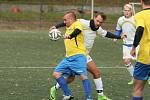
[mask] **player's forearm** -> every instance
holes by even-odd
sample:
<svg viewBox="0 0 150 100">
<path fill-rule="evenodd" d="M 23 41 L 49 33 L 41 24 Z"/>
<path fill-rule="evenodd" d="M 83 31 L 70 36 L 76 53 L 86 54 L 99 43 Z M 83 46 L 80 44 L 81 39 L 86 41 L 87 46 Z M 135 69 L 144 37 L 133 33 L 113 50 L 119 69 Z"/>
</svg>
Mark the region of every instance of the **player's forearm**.
<svg viewBox="0 0 150 100">
<path fill-rule="evenodd" d="M 65 27 L 67 25 L 63 22 L 61 23 L 60 23 L 54 26 L 57 28 Z"/>
<path fill-rule="evenodd" d="M 107 32 L 106 36 L 104 37 L 110 38 L 121 39 L 121 36 L 116 35 L 110 32 Z"/>
<path fill-rule="evenodd" d="M 137 47 L 142 37 L 144 31 L 144 27 L 140 26 L 139 26 L 136 31 L 133 44 L 134 47 Z"/>
<path fill-rule="evenodd" d="M 75 37 L 82 32 L 81 31 L 80 29 L 75 29 L 72 33 L 71 35 L 70 33 L 70 39 L 74 38 Z"/>
</svg>

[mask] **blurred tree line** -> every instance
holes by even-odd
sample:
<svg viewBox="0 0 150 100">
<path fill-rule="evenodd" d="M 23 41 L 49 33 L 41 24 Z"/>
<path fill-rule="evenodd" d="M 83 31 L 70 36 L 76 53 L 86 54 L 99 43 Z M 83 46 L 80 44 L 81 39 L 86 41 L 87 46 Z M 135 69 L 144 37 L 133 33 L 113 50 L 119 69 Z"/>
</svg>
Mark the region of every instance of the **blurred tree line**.
<svg viewBox="0 0 150 100">
<path fill-rule="evenodd" d="M 70 5 L 74 4 L 74 3 L 78 5 L 79 4 L 80 5 L 87 4 L 91 4 L 91 0 L 0 0 L 0 2 L 13 3 L 29 3 L 29 4 L 33 3 L 37 3 L 50 4 L 58 4 L 56 5 L 60 4 L 58 5 L 64 4 L 62 5 L 66 4 L 64 5 Z M 94 5 L 97 6 L 121 6 L 126 3 L 133 2 L 139 2 L 139 0 L 94 0 Z"/>
</svg>

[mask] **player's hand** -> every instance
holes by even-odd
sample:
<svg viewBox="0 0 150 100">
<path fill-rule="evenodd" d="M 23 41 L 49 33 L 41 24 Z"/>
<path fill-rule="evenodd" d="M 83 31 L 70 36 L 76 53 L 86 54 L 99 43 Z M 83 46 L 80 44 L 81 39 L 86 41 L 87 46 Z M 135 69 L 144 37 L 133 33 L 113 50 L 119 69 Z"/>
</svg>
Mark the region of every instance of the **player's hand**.
<svg viewBox="0 0 150 100">
<path fill-rule="evenodd" d="M 70 39 L 71 38 L 70 35 L 68 35 L 65 33 L 63 37 L 65 38 L 63 39 Z"/>
<path fill-rule="evenodd" d="M 117 39 L 112 39 L 113 42 L 117 42 Z"/>
<path fill-rule="evenodd" d="M 121 39 L 127 38 L 127 35 L 124 33 L 121 34 Z"/>
<path fill-rule="evenodd" d="M 53 27 L 50 27 L 49 31 L 50 31 L 57 28 L 55 26 L 51 26 Z"/>
<path fill-rule="evenodd" d="M 136 48 L 134 47 L 133 46 L 130 53 L 134 58 L 136 55 Z"/>
</svg>

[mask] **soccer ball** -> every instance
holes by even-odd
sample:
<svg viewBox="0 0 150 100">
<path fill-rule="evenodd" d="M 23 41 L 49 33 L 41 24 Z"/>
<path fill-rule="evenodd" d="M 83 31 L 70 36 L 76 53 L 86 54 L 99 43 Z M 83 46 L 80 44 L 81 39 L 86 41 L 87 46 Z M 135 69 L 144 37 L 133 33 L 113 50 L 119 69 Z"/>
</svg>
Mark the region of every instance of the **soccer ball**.
<svg viewBox="0 0 150 100">
<path fill-rule="evenodd" d="M 49 31 L 49 34 L 48 34 L 51 40 L 55 41 L 61 38 L 61 32 L 57 29 L 53 29 Z"/>
</svg>

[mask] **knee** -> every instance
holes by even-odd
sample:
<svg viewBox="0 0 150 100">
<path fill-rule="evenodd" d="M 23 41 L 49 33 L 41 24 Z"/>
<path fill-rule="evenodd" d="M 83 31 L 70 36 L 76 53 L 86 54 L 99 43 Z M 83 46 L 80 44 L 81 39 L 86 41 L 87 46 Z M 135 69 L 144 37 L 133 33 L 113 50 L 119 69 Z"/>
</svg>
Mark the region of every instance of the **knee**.
<svg viewBox="0 0 150 100">
<path fill-rule="evenodd" d="M 61 73 L 57 72 L 55 72 L 51 75 L 53 75 L 53 77 L 57 78 L 61 77 Z"/>
<path fill-rule="evenodd" d="M 93 70 L 92 74 L 94 78 L 100 78 L 101 72 L 100 74 L 100 70 L 96 68 L 97 69 Z"/>
</svg>

